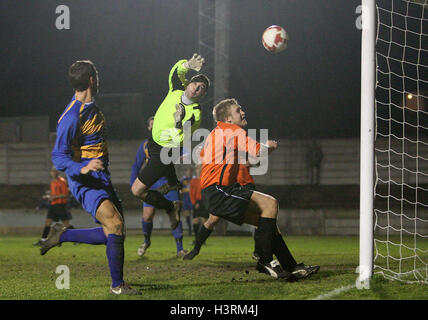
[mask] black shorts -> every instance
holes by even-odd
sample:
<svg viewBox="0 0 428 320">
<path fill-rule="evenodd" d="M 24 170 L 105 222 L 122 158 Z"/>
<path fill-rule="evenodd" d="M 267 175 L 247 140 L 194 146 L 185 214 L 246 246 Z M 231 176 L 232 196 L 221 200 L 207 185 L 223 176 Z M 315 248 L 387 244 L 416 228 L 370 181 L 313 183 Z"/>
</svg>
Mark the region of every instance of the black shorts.
<svg viewBox="0 0 428 320">
<path fill-rule="evenodd" d="M 198 217 L 207 218 L 209 217 L 209 213 L 205 207 L 202 201 L 200 200 L 199 200 L 195 202 L 198 204 L 199 204 L 199 208 L 197 210 L 194 205 L 193 208 L 193 217 L 196 218 Z"/>
<path fill-rule="evenodd" d="M 158 144 L 150 137 L 148 140 L 149 159 L 141 168 L 138 175 L 138 178 L 145 186 L 150 187 L 158 180 L 162 177 L 167 177 L 169 185 L 177 185 L 179 182 L 176 173 L 174 165 L 172 162 L 167 164 L 162 163 L 160 156 L 163 147 Z M 169 153 L 172 154 L 172 149 L 170 148 Z"/>
<path fill-rule="evenodd" d="M 253 191 L 236 183 L 229 186 L 222 186 L 212 185 L 202 190 L 202 200 L 209 213 L 219 217 L 238 225 L 242 225 L 244 221 L 247 208 Z"/>
<path fill-rule="evenodd" d="M 255 191 L 256 191 L 256 187 L 255 184 L 250 183 L 250 184 L 243 185 L 242 187 L 248 190 Z"/>
<path fill-rule="evenodd" d="M 66 209 L 66 204 L 57 204 L 53 205 L 50 205 L 49 210 L 48 208 L 47 218 L 57 222 L 60 220 L 62 221 L 67 220 L 71 220 L 71 216 L 70 212 Z"/>
</svg>

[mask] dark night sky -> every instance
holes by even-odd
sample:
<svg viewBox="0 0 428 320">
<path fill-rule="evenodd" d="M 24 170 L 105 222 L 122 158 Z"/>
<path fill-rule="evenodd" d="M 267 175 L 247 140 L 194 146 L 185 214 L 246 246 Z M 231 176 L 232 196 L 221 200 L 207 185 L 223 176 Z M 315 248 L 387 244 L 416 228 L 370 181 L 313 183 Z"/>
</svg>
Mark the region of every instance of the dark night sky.
<svg viewBox="0 0 428 320">
<path fill-rule="evenodd" d="M 167 92 L 167 78 L 170 67 L 179 59 L 190 57 L 198 48 L 198 0 L 129 0 L 17 1 L 1 0 L 0 12 L 2 48 L 0 54 L 1 67 L 0 80 L 0 117 L 31 115 L 51 115 L 54 121 L 63 110 L 72 94 L 66 75 L 69 65 L 77 59 L 90 59 L 95 62 L 100 74 L 101 93 L 143 93 L 145 115 L 153 113 Z M 360 32 L 354 24 L 358 16 L 354 11 L 361 1 L 347 0 L 233 0 L 231 9 L 230 96 L 237 98 L 246 111 L 251 128 L 269 128 L 272 137 L 358 137 L 360 122 Z M 260 40 L 263 30 L 271 24 L 283 25 L 290 37 L 288 48 L 279 54 L 271 54 L 262 47 Z M 68 5 L 71 13 L 71 30 L 57 30 L 55 26 L 55 8 L 62 4 Z M 204 116 L 211 117 L 211 109 Z"/>
</svg>

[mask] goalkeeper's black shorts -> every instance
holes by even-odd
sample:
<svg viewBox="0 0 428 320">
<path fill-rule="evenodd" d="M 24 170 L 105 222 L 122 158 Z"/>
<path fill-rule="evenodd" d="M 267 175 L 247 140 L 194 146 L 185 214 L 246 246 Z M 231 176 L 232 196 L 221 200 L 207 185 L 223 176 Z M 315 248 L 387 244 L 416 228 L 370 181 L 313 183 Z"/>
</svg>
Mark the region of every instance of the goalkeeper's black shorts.
<svg viewBox="0 0 428 320">
<path fill-rule="evenodd" d="M 167 163 L 163 163 L 161 159 L 161 152 L 163 147 L 158 144 L 150 137 L 148 140 L 148 145 L 149 157 L 147 162 L 143 164 L 139 171 L 138 178 L 142 183 L 148 187 L 150 187 L 157 181 L 162 177 L 166 177 L 168 180 L 168 184 L 172 186 L 179 184 L 174 165 L 172 162 Z M 169 155 L 173 154 L 172 153 L 172 149 L 168 147 Z"/>
<path fill-rule="evenodd" d="M 229 186 L 222 186 L 212 185 L 207 187 L 202 190 L 202 200 L 209 213 L 219 217 L 238 225 L 242 225 L 244 221 L 247 208 L 253 192 L 252 188 L 247 188 L 237 183 Z"/>
</svg>

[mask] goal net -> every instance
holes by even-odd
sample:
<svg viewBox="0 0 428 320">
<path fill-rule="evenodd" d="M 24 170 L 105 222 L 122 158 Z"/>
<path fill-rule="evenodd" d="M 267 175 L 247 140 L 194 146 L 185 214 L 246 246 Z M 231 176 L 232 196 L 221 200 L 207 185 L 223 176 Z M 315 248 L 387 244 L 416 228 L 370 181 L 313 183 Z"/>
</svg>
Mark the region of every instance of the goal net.
<svg viewBox="0 0 428 320">
<path fill-rule="evenodd" d="M 374 253 L 373 274 L 382 274 L 385 278 L 408 282 L 428 283 L 428 0 L 377 0 L 376 5 L 377 22 L 376 43 L 376 55 L 375 152 L 374 224 Z"/>
</svg>

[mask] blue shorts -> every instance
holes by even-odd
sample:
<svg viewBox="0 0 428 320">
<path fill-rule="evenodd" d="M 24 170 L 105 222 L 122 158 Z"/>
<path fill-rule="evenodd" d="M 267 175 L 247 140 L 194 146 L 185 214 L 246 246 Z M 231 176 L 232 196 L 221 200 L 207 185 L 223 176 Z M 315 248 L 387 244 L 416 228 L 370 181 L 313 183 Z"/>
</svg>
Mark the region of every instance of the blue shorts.
<svg viewBox="0 0 428 320">
<path fill-rule="evenodd" d="M 189 193 L 183 193 L 182 195 L 183 205 L 182 210 L 187 210 L 189 211 L 193 209 L 193 206 L 191 202 Z"/>
<path fill-rule="evenodd" d="M 91 214 L 95 222 L 99 224 L 101 223 L 96 219 L 96 211 L 103 200 L 109 199 L 114 204 L 121 214 L 123 216 L 121 201 L 115 191 L 110 179 L 110 173 L 106 170 L 99 172 L 91 172 L 86 175 L 81 175 L 75 179 L 68 177 L 69 188 L 71 193 L 87 212 Z"/>
</svg>

